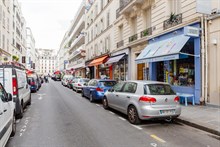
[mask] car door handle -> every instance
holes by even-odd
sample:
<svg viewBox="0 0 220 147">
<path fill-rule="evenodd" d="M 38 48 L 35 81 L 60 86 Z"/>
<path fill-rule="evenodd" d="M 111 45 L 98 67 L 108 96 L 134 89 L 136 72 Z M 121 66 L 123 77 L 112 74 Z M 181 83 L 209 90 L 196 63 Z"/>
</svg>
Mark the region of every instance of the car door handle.
<svg viewBox="0 0 220 147">
<path fill-rule="evenodd" d="M 2 111 L 5 112 L 8 110 L 6 109 L 4 110 Z"/>
<path fill-rule="evenodd" d="M 127 96 L 127 98 L 130 98 L 130 96 Z"/>
</svg>

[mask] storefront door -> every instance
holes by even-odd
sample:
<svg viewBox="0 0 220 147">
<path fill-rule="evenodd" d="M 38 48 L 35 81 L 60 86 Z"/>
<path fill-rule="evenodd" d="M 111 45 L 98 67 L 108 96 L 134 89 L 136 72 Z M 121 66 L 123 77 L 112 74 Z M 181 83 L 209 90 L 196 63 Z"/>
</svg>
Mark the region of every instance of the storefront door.
<svg viewBox="0 0 220 147">
<path fill-rule="evenodd" d="M 144 75 L 143 74 L 143 70 L 145 66 L 145 63 L 141 63 L 143 64 L 137 64 L 137 80 L 143 80 Z"/>
</svg>

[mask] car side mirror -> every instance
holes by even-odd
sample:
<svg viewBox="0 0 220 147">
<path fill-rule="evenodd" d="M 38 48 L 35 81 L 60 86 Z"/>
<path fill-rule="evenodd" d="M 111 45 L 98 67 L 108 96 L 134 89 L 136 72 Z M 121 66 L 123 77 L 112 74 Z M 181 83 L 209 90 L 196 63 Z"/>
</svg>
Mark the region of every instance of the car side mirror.
<svg viewBox="0 0 220 147">
<path fill-rule="evenodd" d="M 12 101 L 12 96 L 9 92 L 7 95 L 7 99 L 8 101 Z"/>
<path fill-rule="evenodd" d="M 89 84 L 87 83 L 82 84 L 85 86 L 86 86 Z"/>
</svg>

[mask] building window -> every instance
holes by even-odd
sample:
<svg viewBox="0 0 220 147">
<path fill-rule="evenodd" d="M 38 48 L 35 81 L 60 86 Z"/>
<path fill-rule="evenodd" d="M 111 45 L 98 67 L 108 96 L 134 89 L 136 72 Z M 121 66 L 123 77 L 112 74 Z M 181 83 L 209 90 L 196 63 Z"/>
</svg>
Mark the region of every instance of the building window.
<svg viewBox="0 0 220 147">
<path fill-rule="evenodd" d="M 123 25 L 122 25 L 118 27 L 119 34 L 118 38 L 118 42 L 119 41 L 123 40 Z"/>
<path fill-rule="evenodd" d="M 106 26 L 109 27 L 110 23 L 110 12 L 108 12 L 107 15 L 106 22 Z"/>
<path fill-rule="evenodd" d="M 137 32 L 137 17 L 133 17 L 131 20 L 131 35 L 135 35 Z"/>
<path fill-rule="evenodd" d="M 169 17 L 171 13 L 173 13 L 177 14 L 181 13 L 181 1 L 179 0 L 168 0 L 168 6 L 169 10 L 168 8 L 169 12 L 168 10 L 168 15 Z"/>
<path fill-rule="evenodd" d="M 5 49 L 5 35 L 3 33 L 2 40 L 2 48 Z"/>
<path fill-rule="evenodd" d="M 142 27 L 146 28 L 146 29 L 151 27 L 151 7 L 149 8 L 145 10 L 144 9 L 143 21 L 144 23 L 143 22 L 144 26 Z"/>
<path fill-rule="evenodd" d="M 103 8 L 103 0 L 99 0 L 101 1 L 101 11 Z"/>
</svg>

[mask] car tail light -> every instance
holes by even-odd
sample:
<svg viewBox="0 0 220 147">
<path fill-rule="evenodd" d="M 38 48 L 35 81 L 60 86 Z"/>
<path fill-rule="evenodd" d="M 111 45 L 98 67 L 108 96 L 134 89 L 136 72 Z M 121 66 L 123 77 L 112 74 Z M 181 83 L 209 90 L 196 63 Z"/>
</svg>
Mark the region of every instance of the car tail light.
<svg viewBox="0 0 220 147">
<path fill-rule="evenodd" d="M 176 102 L 179 102 L 180 98 L 178 96 L 174 98 L 175 103 Z"/>
<path fill-rule="evenodd" d="M 13 78 L 12 80 L 12 84 L 13 88 L 12 86 L 13 91 L 13 95 L 17 95 L 18 93 L 17 83 L 17 79 L 15 78 Z"/>
<path fill-rule="evenodd" d="M 80 84 L 78 84 L 78 86 L 83 86 Z"/>
<path fill-rule="evenodd" d="M 156 98 L 145 96 L 141 96 L 139 99 L 140 102 L 155 103 L 156 102 Z"/>
<path fill-rule="evenodd" d="M 96 91 L 101 92 L 103 92 L 103 89 L 102 89 L 98 87 L 97 86 Z"/>
</svg>

